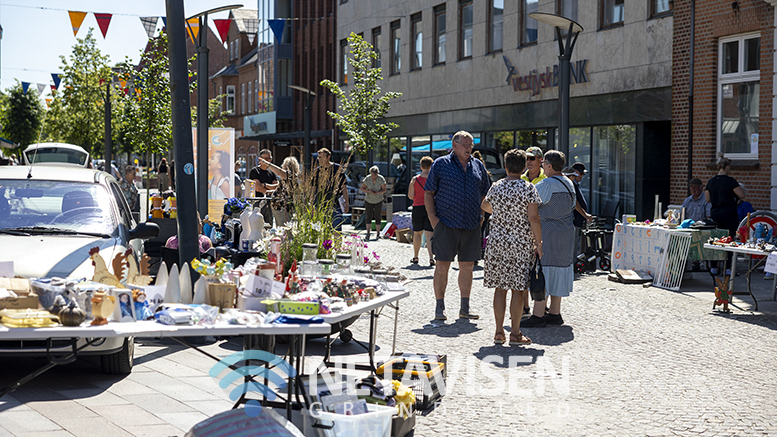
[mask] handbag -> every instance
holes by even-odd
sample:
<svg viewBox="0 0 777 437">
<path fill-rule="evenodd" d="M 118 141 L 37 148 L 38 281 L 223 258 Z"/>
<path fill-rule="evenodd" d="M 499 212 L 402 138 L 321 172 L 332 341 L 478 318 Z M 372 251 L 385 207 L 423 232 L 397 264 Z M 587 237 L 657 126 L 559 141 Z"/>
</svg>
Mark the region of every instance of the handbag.
<svg viewBox="0 0 777 437">
<path fill-rule="evenodd" d="M 529 287 L 530 295 L 534 301 L 545 301 L 545 279 L 541 264 L 539 257 L 535 257 L 535 262 L 530 272 Z"/>
</svg>

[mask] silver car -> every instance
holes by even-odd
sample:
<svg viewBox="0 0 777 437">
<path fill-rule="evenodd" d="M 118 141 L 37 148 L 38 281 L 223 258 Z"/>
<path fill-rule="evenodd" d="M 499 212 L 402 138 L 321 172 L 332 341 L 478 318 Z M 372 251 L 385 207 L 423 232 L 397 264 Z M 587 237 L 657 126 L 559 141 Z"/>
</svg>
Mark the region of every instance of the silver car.
<svg viewBox="0 0 777 437">
<path fill-rule="evenodd" d="M 0 261 L 13 261 L 16 275 L 31 278 L 92 278 L 95 272 L 90 255 L 90 248 L 99 247 L 101 256 L 110 263 L 116 254 L 123 253 L 129 246 L 137 256 L 143 253 L 143 239 L 155 238 L 159 231 L 158 225 L 151 223 L 136 224 L 117 181 L 107 173 L 87 168 L 42 166 L 0 166 Z M 130 373 L 133 363 L 134 339 L 110 338 L 100 344 L 89 347 L 78 353 L 100 355 L 103 372 L 121 374 Z M 46 355 L 46 345 L 41 341 L 7 341 L 0 339 L 0 356 L 19 355 Z M 72 349 L 68 341 L 54 341 L 53 355 L 64 355 Z M 80 339 L 79 346 L 86 340 Z"/>
</svg>

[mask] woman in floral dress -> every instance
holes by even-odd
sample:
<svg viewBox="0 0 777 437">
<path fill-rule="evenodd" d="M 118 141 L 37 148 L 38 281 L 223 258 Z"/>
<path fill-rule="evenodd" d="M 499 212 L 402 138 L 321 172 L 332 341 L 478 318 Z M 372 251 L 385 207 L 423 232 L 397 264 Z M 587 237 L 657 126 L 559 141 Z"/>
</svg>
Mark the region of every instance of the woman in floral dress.
<svg viewBox="0 0 777 437">
<path fill-rule="evenodd" d="M 491 214 L 490 230 L 485 255 L 484 286 L 496 288 L 493 302 L 496 325 L 495 343 L 501 344 L 505 343 L 504 321 L 506 306 L 507 289 L 511 290 L 512 294 L 510 306 L 511 322 L 510 344 L 530 344 L 531 340 L 520 332 L 520 324 L 523 311 L 523 295 L 528 287 L 530 269 L 534 263 L 535 255 L 542 257 L 542 237 L 538 205 L 541 201 L 539 194 L 531 183 L 521 179 L 521 175 L 525 168 L 526 154 L 523 150 L 511 149 L 505 155 L 506 177 L 492 185 L 482 204 L 482 209 Z"/>
</svg>

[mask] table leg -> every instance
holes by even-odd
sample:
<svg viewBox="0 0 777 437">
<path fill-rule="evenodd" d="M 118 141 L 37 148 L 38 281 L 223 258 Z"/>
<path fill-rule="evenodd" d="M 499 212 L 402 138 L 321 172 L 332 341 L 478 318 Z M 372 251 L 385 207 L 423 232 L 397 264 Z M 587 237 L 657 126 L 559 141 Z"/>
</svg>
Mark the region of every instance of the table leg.
<svg viewBox="0 0 777 437">
<path fill-rule="evenodd" d="M 772 302 L 777 301 L 777 274 L 773 274 L 772 296 Z"/>
<path fill-rule="evenodd" d="M 760 266 L 760 260 L 753 268 L 752 261 L 752 255 L 749 255 L 749 260 L 748 271 L 746 276 L 747 290 L 754 303 L 754 310 L 757 311 L 758 309 L 758 303 L 751 290 L 751 275 L 752 271 L 756 269 L 759 264 Z M 732 269 L 732 277 L 735 273 Z"/>
<path fill-rule="evenodd" d="M 396 301 L 394 307 L 395 311 L 394 324 L 393 334 L 392 347 L 392 356 L 396 351 L 396 341 L 397 329 L 398 321 L 399 305 L 399 301 Z"/>
<path fill-rule="evenodd" d="M 377 325 L 377 317 L 374 309 L 370 313 L 370 320 L 369 347 L 368 352 L 371 370 L 373 373 L 377 370 L 374 363 L 375 341 Z"/>
</svg>

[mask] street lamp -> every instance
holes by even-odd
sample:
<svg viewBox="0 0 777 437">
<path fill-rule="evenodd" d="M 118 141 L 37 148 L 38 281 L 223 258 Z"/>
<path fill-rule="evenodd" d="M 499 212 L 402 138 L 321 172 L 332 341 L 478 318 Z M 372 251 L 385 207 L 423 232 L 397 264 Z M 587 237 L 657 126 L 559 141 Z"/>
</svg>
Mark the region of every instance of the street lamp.
<svg viewBox="0 0 777 437">
<path fill-rule="evenodd" d="M 570 76 L 570 62 L 572 53 L 578 36 L 583 30 L 582 26 L 573 20 L 559 15 L 539 12 L 529 13 L 528 16 L 538 21 L 555 27 L 557 40 L 559 47 L 559 66 L 560 70 L 559 95 L 559 148 L 565 155 L 569 155 L 569 98 Z M 565 38 L 562 32 L 563 30 L 567 31 Z"/>
<path fill-rule="evenodd" d="M 197 99 L 197 143 L 198 147 L 197 162 L 197 209 L 201 217 L 205 217 L 208 213 L 207 181 L 208 177 L 208 108 L 208 58 L 209 50 L 207 46 L 208 26 L 207 22 L 208 14 L 241 8 L 243 4 L 238 4 L 210 9 L 192 16 L 186 19 L 186 24 L 189 28 L 188 20 L 198 18 L 199 32 L 195 44 L 197 51 L 197 86 L 198 90 Z"/>
<path fill-rule="evenodd" d="M 309 89 L 295 85 L 288 85 L 288 87 L 297 90 L 306 94 L 304 120 L 304 154 L 303 159 L 306 168 L 310 169 L 311 167 L 310 133 L 311 105 L 317 94 Z"/>
</svg>

